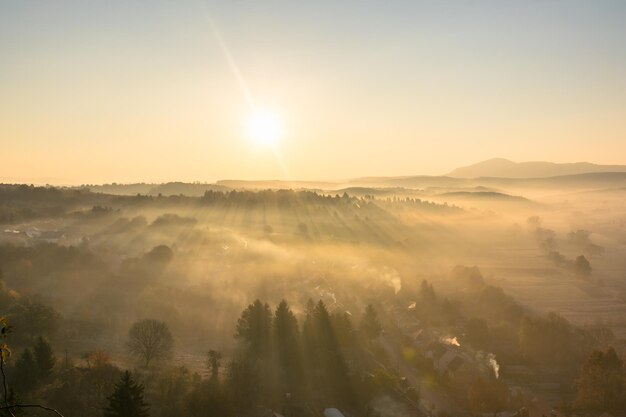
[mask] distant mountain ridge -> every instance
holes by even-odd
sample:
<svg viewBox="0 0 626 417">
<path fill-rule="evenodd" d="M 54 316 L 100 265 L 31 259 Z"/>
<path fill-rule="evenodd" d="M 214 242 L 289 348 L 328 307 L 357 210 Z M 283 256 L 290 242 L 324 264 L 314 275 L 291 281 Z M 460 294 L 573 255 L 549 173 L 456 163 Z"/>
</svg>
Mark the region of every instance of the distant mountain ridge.
<svg viewBox="0 0 626 417">
<path fill-rule="evenodd" d="M 495 158 L 467 166 L 458 168 L 447 174 L 447 176 L 457 178 L 472 178 L 487 177 L 510 178 L 542 178 L 592 173 L 621 172 L 626 172 L 626 165 L 602 165 L 585 162 L 569 163 L 556 163 L 539 161 L 523 162 L 515 162 L 502 158 Z"/>
</svg>

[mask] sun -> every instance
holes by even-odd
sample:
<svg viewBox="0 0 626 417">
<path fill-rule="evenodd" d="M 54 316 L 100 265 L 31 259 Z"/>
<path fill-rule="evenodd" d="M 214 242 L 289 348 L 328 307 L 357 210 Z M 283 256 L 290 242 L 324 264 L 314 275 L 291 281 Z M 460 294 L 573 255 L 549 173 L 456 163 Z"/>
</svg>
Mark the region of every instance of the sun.
<svg viewBox="0 0 626 417">
<path fill-rule="evenodd" d="M 283 133 L 283 128 L 282 121 L 278 115 L 270 111 L 264 110 L 257 110 L 251 114 L 247 122 L 247 129 L 249 138 L 260 145 L 271 146 L 275 145 L 281 138 Z"/>
</svg>

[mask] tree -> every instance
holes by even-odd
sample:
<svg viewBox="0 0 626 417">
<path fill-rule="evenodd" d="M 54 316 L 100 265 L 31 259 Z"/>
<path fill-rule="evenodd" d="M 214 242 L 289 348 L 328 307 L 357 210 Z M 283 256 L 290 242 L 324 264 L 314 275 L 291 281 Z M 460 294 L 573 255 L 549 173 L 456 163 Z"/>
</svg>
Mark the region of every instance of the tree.
<svg viewBox="0 0 626 417">
<path fill-rule="evenodd" d="M 173 337 L 167 325 L 163 322 L 152 319 L 145 319 L 140 321 L 135 322 L 129 331 L 129 338 L 127 345 L 130 352 L 134 355 L 143 360 L 145 367 L 148 367 L 153 360 L 170 359 L 173 352 Z"/>
<path fill-rule="evenodd" d="M 20 329 L 20 333 L 32 340 L 35 336 L 42 335 L 53 335 L 57 329 L 60 318 L 60 314 L 52 307 L 39 303 L 28 300 L 15 304 L 11 309 L 12 320 L 15 327 Z"/>
<path fill-rule="evenodd" d="M 54 367 L 56 363 L 56 358 L 53 352 L 51 345 L 41 336 L 37 338 L 37 339 L 33 349 L 37 373 L 38 378 L 43 379 L 47 377 L 51 374 Z"/>
<path fill-rule="evenodd" d="M 173 251 L 169 247 L 165 245 L 157 245 L 150 251 L 144 255 L 144 259 L 150 262 L 157 263 L 167 264 L 173 259 L 174 255 Z"/>
<path fill-rule="evenodd" d="M 555 313 L 551 312 L 545 318 L 537 317 L 524 316 L 521 322 L 518 334 L 519 338 L 519 344 L 521 352 L 530 359 L 542 364 L 554 363 L 559 364 L 571 364 L 582 359 L 581 354 L 581 348 L 583 341 L 582 337 L 566 319 Z"/>
<path fill-rule="evenodd" d="M 573 267 L 575 274 L 583 278 L 586 278 L 590 276 L 592 271 L 592 267 L 587 259 L 584 255 L 580 255 L 573 261 Z"/>
<path fill-rule="evenodd" d="M 37 385 L 38 373 L 36 362 L 30 349 L 26 348 L 17 359 L 15 367 L 15 373 L 14 384 L 16 389 L 21 393 L 28 393 Z"/>
<path fill-rule="evenodd" d="M 214 350 L 208 350 L 207 365 L 210 372 L 210 380 L 214 383 L 218 383 L 219 369 L 221 365 L 222 354 L 218 351 Z"/>
<path fill-rule="evenodd" d="M 341 347 L 348 348 L 354 347 L 357 341 L 355 332 L 350 319 L 350 315 L 344 311 L 337 311 L 332 313 L 331 318 L 332 325 L 336 335 L 339 343 Z"/>
<path fill-rule="evenodd" d="M 267 303 L 263 304 L 258 298 L 244 310 L 237 323 L 235 337 L 245 342 L 251 357 L 257 359 L 265 357 L 269 352 L 269 346 L 271 330 L 271 310 Z"/>
<path fill-rule="evenodd" d="M 163 417 L 182 416 L 189 417 L 187 410 L 188 397 L 193 391 L 195 385 L 200 383 L 200 379 L 199 375 L 193 373 L 184 366 L 179 366 L 170 368 L 160 367 L 158 372 L 151 373 L 150 384 L 146 389 L 146 401 L 150 404 L 151 412 L 151 417 Z"/>
<path fill-rule="evenodd" d="M 300 353 L 300 338 L 297 320 L 286 301 L 282 300 L 277 307 L 275 311 L 273 324 L 276 358 L 279 381 L 278 388 L 282 399 L 287 392 L 294 394 L 302 390 L 303 376 L 303 372 L 302 359 Z"/>
<path fill-rule="evenodd" d="M 271 338 L 272 315 L 269 305 L 257 299 L 243 311 L 237 323 L 235 337 L 239 340 L 240 348 L 238 354 L 229 367 L 228 376 L 230 387 L 241 411 L 253 405 L 255 401 L 269 401 L 272 390 L 272 383 L 266 383 L 272 381 L 271 350 L 270 346 Z"/>
<path fill-rule="evenodd" d="M 433 303 L 432 302 L 436 301 L 436 294 L 434 290 L 433 284 L 429 284 L 427 280 L 423 280 L 420 286 L 420 296 L 424 301 Z"/>
<path fill-rule="evenodd" d="M 122 376 L 120 381 L 116 385 L 112 395 L 108 398 L 109 402 L 104 414 L 105 417 L 148 417 L 149 408 L 144 399 L 144 386 L 136 383 L 127 370 Z"/>
<path fill-rule="evenodd" d="M 351 383 L 348 374 L 348 369 L 332 325 L 331 317 L 325 305 L 322 301 L 318 301 L 313 310 L 311 316 L 306 318 L 309 323 L 305 322 L 305 336 L 308 343 L 312 344 L 308 348 L 309 355 L 312 355 L 311 360 L 312 366 L 317 366 L 322 377 L 318 383 L 326 388 L 329 399 L 344 401 L 347 403 L 352 403 L 354 399 Z"/>
<path fill-rule="evenodd" d="M 282 300 L 277 307 L 275 311 L 273 324 L 274 334 L 276 341 L 277 349 L 283 352 L 286 348 L 291 349 L 297 349 L 297 344 L 299 337 L 298 324 L 295 316 L 289 307 L 286 301 Z"/>
<path fill-rule="evenodd" d="M 2 380 L 2 384 L 4 388 L 3 397 L 3 403 L 0 407 L 0 414 L 14 417 L 23 415 L 23 410 L 29 408 L 36 408 L 48 411 L 62 417 L 62 415 L 56 409 L 39 404 L 20 404 L 17 393 L 12 389 L 8 390 L 4 367 L 5 360 L 11 352 L 9 346 L 5 343 L 0 343 L 0 368 Z M 19 367 L 30 372 L 32 379 L 32 384 L 31 389 L 36 383 L 36 365 L 30 350 L 26 349 L 23 355 L 23 360 Z M 5 316 L 0 316 L 0 339 L 6 339 L 12 331 L 12 327 Z"/>
<path fill-rule="evenodd" d="M 382 331 L 382 327 L 378 318 L 377 313 L 374 307 L 371 304 L 367 305 L 361 321 L 360 327 L 362 332 L 369 341 L 378 337 L 379 337 Z"/>
<path fill-rule="evenodd" d="M 575 404 L 579 407 L 589 410 L 600 412 L 609 411 L 619 411 L 621 406 L 625 406 L 626 390 L 624 381 L 625 374 L 622 360 L 618 356 L 614 349 L 611 347 L 605 351 L 595 350 L 591 352 L 582 366 L 579 373 L 579 377 L 576 382 L 577 393 Z"/>
</svg>

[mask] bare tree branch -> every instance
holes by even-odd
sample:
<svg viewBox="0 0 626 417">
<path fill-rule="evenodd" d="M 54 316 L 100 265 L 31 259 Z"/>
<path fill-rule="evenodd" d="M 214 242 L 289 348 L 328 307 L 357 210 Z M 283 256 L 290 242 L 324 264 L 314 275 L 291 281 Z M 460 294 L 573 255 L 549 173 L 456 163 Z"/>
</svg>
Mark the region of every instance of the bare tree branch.
<svg viewBox="0 0 626 417">
<path fill-rule="evenodd" d="M 37 408 L 52 412 L 53 413 L 60 417 L 64 417 L 60 412 L 55 409 L 37 404 L 16 404 L 14 405 L 9 405 L 0 407 L 0 410 L 7 410 L 12 415 L 14 414 L 10 411 L 13 409 L 18 408 Z"/>
<path fill-rule="evenodd" d="M 6 380 L 6 376 L 4 370 L 4 345 L 0 350 L 0 371 L 2 375 L 4 395 L 4 400 L 5 406 L 7 410 L 9 413 L 11 417 L 15 417 L 15 416 L 10 408 L 10 406 L 8 402 L 8 390 Z"/>
</svg>

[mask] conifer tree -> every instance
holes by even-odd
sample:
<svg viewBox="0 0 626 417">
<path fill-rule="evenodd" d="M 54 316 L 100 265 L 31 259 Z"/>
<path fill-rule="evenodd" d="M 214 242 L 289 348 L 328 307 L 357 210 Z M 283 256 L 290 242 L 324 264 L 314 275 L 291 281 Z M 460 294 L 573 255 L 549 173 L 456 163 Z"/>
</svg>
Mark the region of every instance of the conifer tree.
<svg viewBox="0 0 626 417">
<path fill-rule="evenodd" d="M 300 355 L 300 339 L 297 320 L 286 301 L 282 300 L 277 307 L 275 312 L 273 325 L 275 345 L 275 351 L 277 358 L 277 367 L 279 371 L 279 388 L 283 396 L 288 392 L 292 394 L 296 393 L 302 389 L 303 377 L 302 359 Z"/>
<path fill-rule="evenodd" d="M 149 408 L 144 399 L 144 389 L 143 385 L 136 383 L 131 377 L 130 372 L 126 371 L 122 376 L 120 381 L 116 385 L 113 393 L 109 398 L 109 404 L 105 410 L 104 417 L 149 417 Z"/>
<path fill-rule="evenodd" d="M 33 349 L 38 378 L 43 379 L 47 377 L 51 374 L 54 367 L 56 363 L 56 358 L 53 352 L 51 345 L 41 336 L 37 338 L 37 339 Z"/>
</svg>

